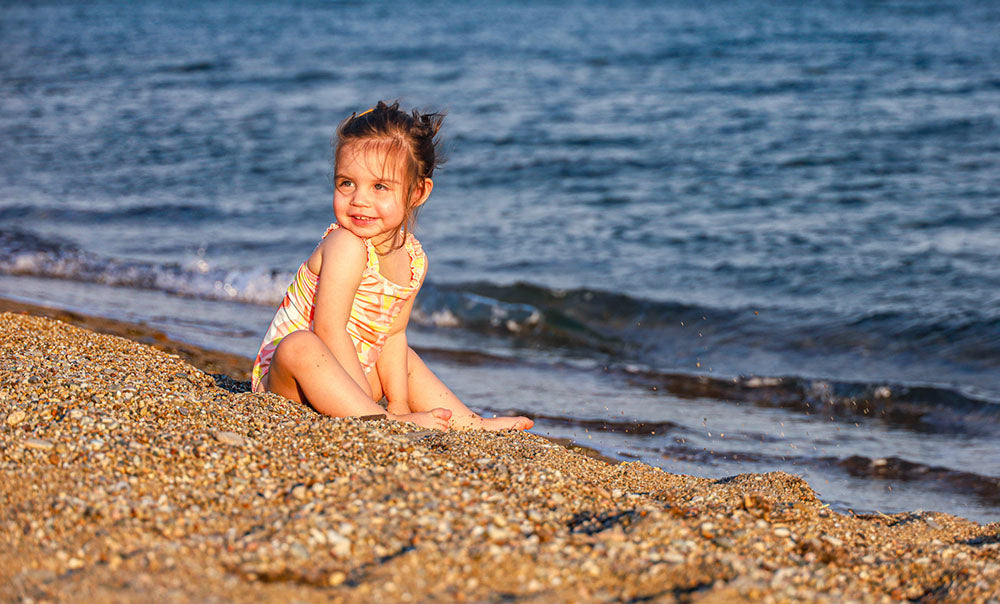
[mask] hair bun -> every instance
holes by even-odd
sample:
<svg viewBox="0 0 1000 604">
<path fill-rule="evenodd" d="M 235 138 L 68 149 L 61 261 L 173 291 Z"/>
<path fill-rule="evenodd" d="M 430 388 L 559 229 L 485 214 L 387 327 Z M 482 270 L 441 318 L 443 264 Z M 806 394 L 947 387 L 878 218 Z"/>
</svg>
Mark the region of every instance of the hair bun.
<svg viewBox="0 0 1000 604">
<path fill-rule="evenodd" d="M 416 121 L 422 126 L 423 136 L 432 138 L 438 135 L 441 129 L 445 115 L 440 112 L 419 113 L 417 110 L 414 110 L 413 115 Z"/>
</svg>

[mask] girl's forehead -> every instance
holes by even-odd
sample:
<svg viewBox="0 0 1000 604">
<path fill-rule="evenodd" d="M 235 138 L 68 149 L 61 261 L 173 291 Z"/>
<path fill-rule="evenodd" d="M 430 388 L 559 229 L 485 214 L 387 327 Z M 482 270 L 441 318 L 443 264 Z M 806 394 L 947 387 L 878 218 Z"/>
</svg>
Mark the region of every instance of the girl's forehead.
<svg viewBox="0 0 1000 604">
<path fill-rule="evenodd" d="M 406 156 L 404 152 L 389 141 L 369 140 L 347 142 L 340 149 L 336 158 L 337 170 L 362 170 L 377 178 L 388 178 L 397 179 L 403 176 L 406 160 Z"/>
</svg>

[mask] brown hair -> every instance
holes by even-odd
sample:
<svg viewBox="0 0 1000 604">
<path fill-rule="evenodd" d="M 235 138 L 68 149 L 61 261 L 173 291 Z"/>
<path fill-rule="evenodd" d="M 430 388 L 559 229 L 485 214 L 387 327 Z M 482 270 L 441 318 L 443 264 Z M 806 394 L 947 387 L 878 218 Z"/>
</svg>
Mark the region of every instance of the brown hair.
<svg viewBox="0 0 1000 604">
<path fill-rule="evenodd" d="M 415 109 L 410 113 L 400 110 L 398 101 L 394 101 L 390 106 L 380 100 L 375 107 L 360 114 L 353 113 L 339 124 L 334 143 L 334 173 L 339 155 L 344 146 L 361 141 L 362 149 L 376 148 L 387 152 L 388 157 L 399 151 L 406 160 L 403 167 L 405 198 L 405 211 L 404 220 L 394 236 L 412 231 L 419 206 L 412 206 L 412 197 L 425 178 L 431 178 L 435 168 L 445 162 L 438 150 L 440 142 L 438 135 L 445 116 L 443 112 L 422 113 Z"/>
</svg>

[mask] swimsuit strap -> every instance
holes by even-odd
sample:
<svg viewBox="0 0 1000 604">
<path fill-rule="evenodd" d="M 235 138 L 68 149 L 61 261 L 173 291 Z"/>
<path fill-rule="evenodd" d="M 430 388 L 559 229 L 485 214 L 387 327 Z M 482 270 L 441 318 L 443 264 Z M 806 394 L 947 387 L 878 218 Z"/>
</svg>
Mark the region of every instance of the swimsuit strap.
<svg viewBox="0 0 1000 604">
<path fill-rule="evenodd" d="M 420 243 L 413 234 L 408 232 L 406 238 L 405 244 L 410 258 L 411 274 L 411 280 L 409 285 L 413 286 L 414 281 L 419 282 L 423 277 L 426 270 L 426 257 Z"/>
<path fill-rule="evenodd" d="M 380 264 L 378 254 L 373 243 L 367 238 L 363 239 L 366 246 L 368 257 L 368 265 L 378 272 Z"/>
</svg>

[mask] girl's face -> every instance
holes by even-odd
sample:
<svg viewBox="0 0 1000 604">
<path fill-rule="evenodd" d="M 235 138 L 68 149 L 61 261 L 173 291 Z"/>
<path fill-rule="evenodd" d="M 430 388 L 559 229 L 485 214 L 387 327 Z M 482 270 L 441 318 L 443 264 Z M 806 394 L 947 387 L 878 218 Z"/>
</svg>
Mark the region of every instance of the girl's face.
<svg viewBox="0 0 1000 604">
<path fill-rule="evenodd" d="M 361 238 L 371 239 L 378 251 L 385 251 L 395 246 L 393 239 L 406 216 L 406 186 L 403 169 L 404 161 L 402 157 L 391 157 L 390 152 L 371 145 L 346 144 L 342 147 L 336 160 L 335 187 L 333 206 L 337 221 L 340 225 Z"/>
</svg>

